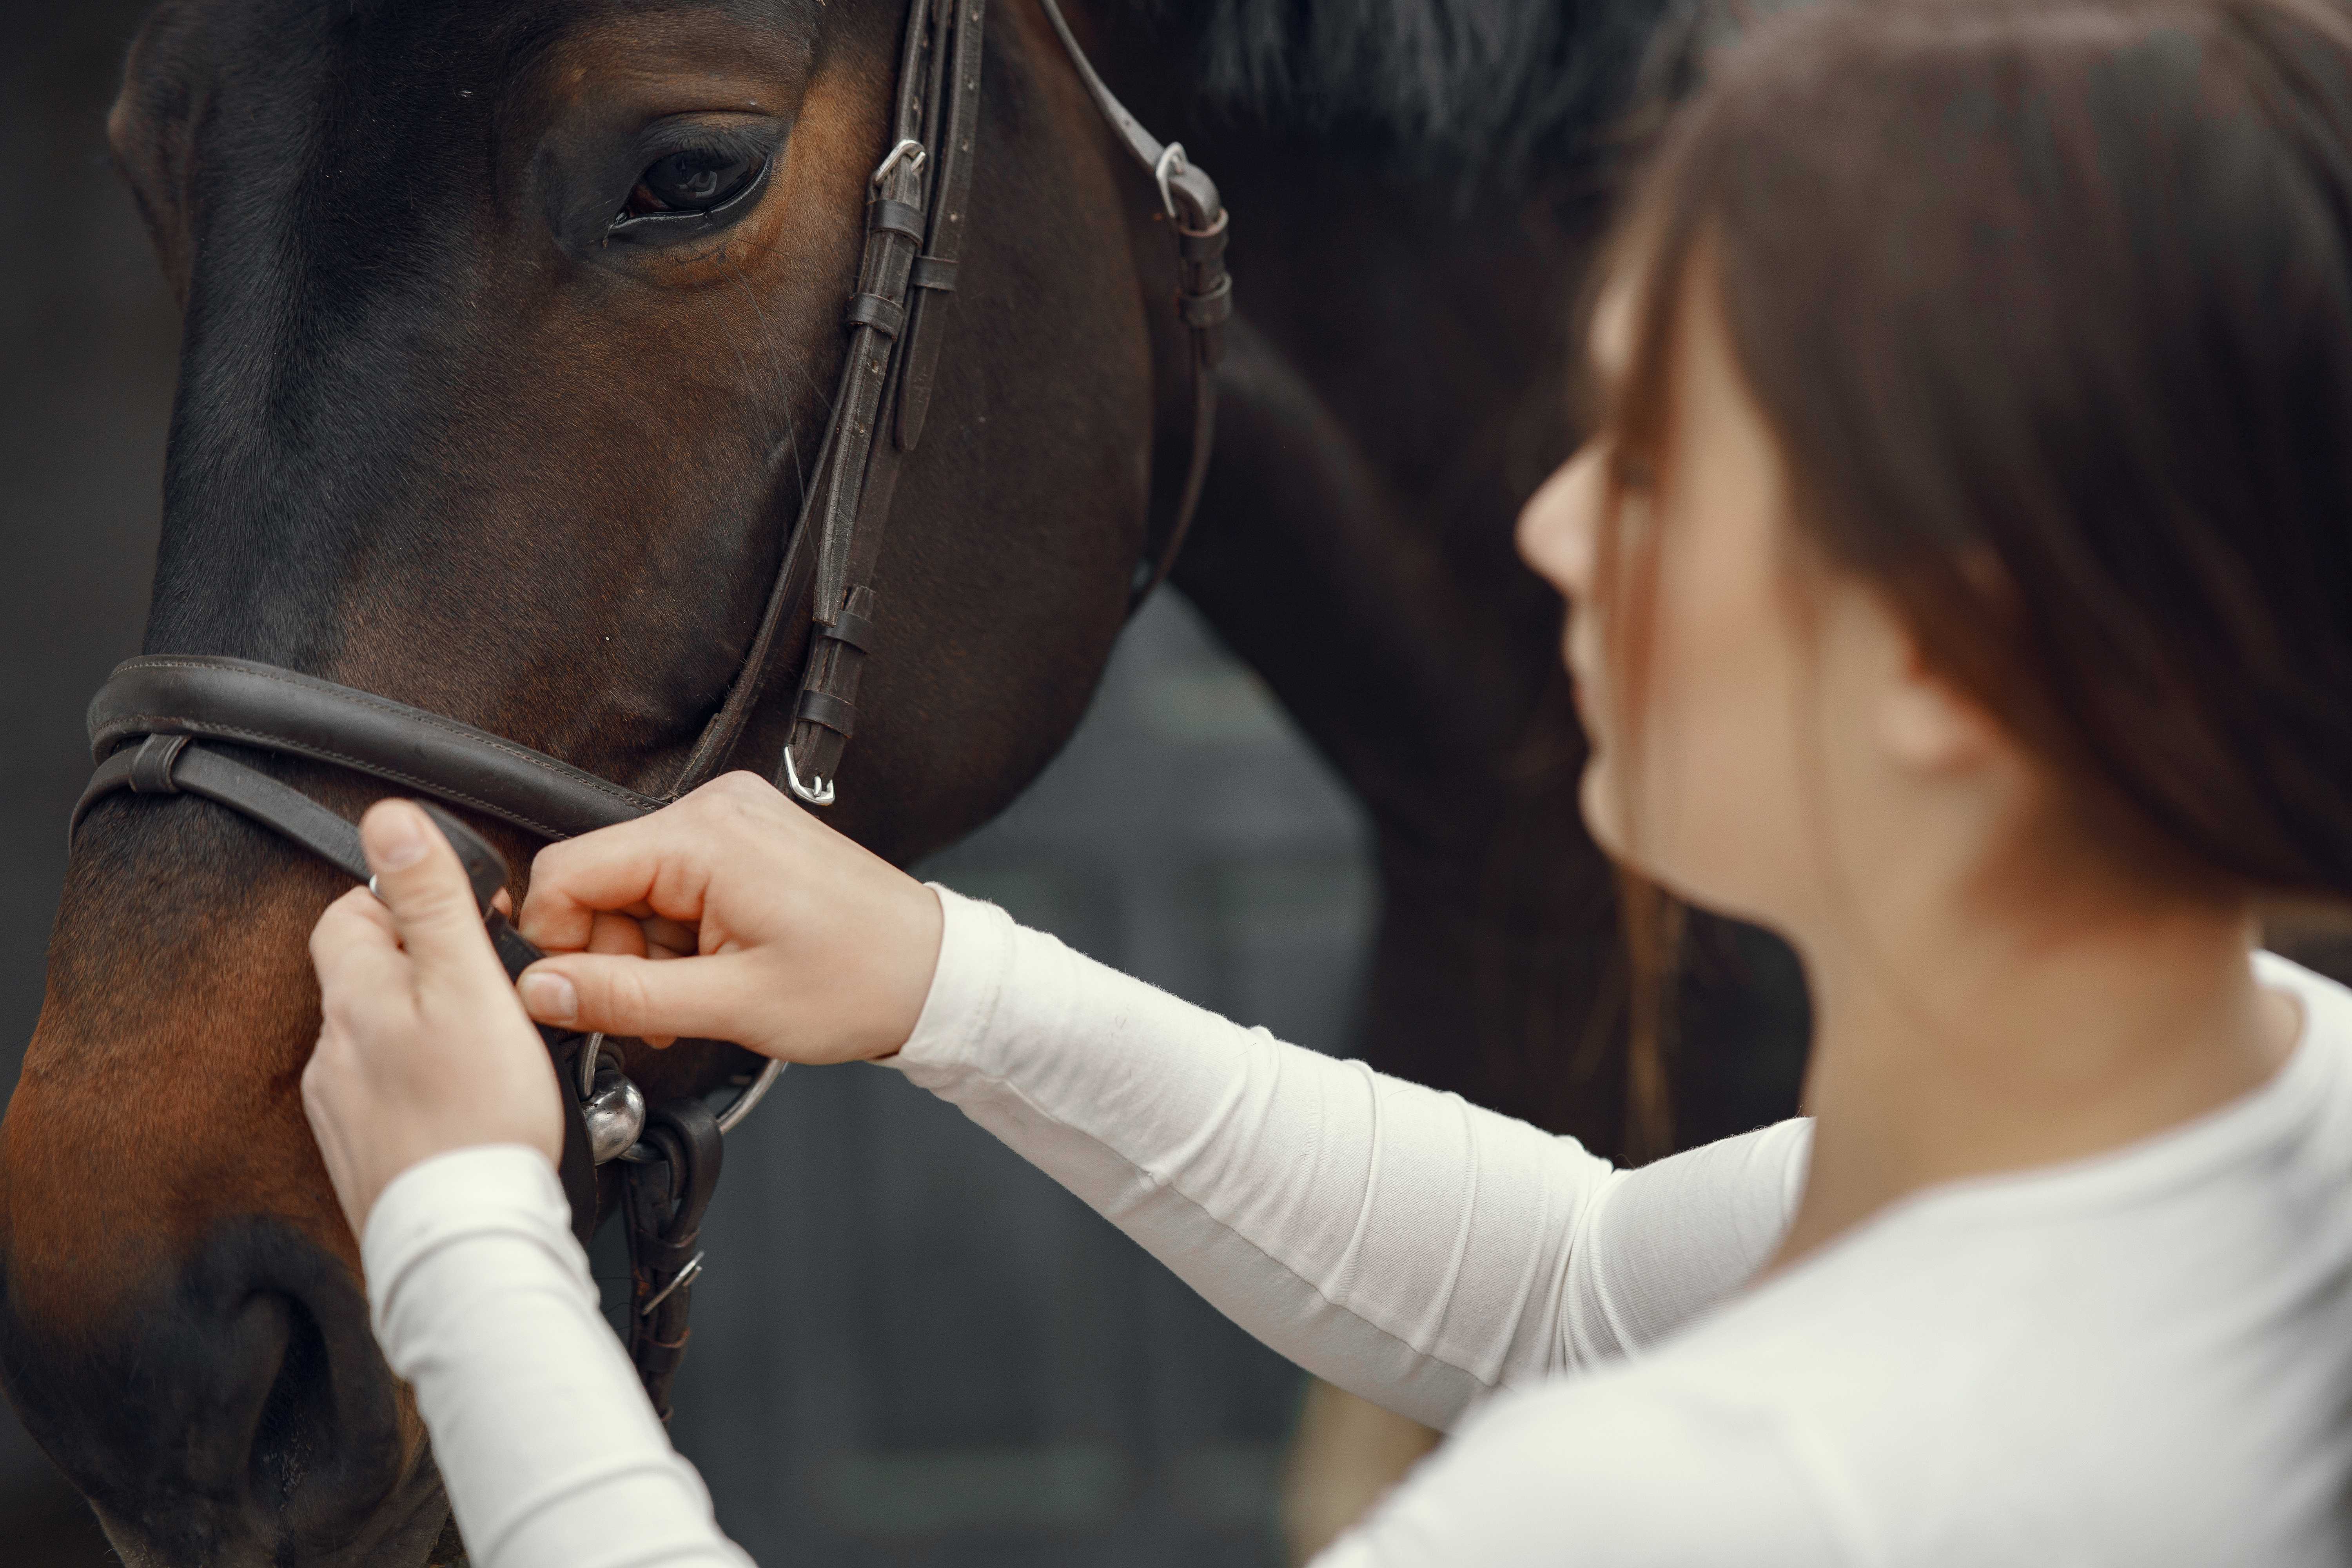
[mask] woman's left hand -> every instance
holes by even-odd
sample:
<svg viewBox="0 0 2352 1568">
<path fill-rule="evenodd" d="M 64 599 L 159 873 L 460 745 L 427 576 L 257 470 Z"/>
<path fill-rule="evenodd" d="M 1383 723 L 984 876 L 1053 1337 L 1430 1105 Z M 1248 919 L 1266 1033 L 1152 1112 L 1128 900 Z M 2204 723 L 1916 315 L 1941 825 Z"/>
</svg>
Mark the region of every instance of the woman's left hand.
<svg viewBox="0 0 2352 1568">
<path fill-rule="evenodd" d="M 309 943 L 322 991 L 323 1020 L 319 1042 L 301 1080 L 303 1105 L 353 1235 L 361 1236 L 376 1199 L 394 1177 L 435 1154 L 479 1144 L 525 1144 L 556 1162 L 563 1138 L 560 1093 L 550 1058 L 490 946 L 465 872 L 446 838 L 415 803 L 393 799 L 376 804 L 361 821 L 361 835 L 382 899 L 358 888 L 328 907 Z"/>
</svg>

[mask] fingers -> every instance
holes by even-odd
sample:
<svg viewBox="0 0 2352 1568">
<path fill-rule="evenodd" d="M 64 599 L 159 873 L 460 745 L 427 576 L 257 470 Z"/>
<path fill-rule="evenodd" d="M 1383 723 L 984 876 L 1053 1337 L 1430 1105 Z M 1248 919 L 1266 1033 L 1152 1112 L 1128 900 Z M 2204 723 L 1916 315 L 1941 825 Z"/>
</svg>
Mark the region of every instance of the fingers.
<svg viewBox="0 0 2352 1568">
<path fill-rule="evenodd" d="M 570 952 L 588 948 L 597 912 L 626 911 L 677 931 L 701 923 L 706 895 L 719 869 L 735 869 L 729 858 L 751 843 L 772 844 L 797 830 L 824 829 L 757 775 L 738 772 L 722 775 L 653 815 L 551 845 L 538 855 L 518 926 L 523 934 L 546 950 Z M 657 945 L 680 950 L 656 929 L 648 932 Z"/>
<path fill-rule="evenodd" d="M 637 921 L 640 937 L 650 956 L 670 958 L 694 955 L 698 950 L 699 933 L 697 928 L 656 916 Z"/>
<path fill-rule="evenodd" d="M 379 994 L 404 967 L 392 913 L 363 888 L 352 889 L 328 907 L 314 927 L 308 946 L 324 994 L 329 997 Z"/>
<path fill-rule="evenodd" d="M 468 879 L 452 847 L 419 806 L 404 799 L 377 802 L 361 820 L 361 837 L 374 879 L 375 890 L 389 910 L 402 946 L 419 962 L 429 964 L 495 964 Z"/>
<path fill-rule="evenodd" d="M 616 954 L 567 953 L 545 959 L 524 972 L 518 987 L 526 1009 L 541 1023 L 619 1036 L 736 1038 L 746 1011 L 738 995 L 754 983 L 745 959 L 731 955 L 661 961 Z"/>
<path fill-rule="evenodd" d="M 637 921 L 625 915 L 598 914 L 584 950 L 594 953 L 641 957 L 646 955 L 648 948 L 646 931 Z"/>
<path fill-rule="evenodd" d="M 525 936 L 545 949 L 569 951 L 589 946 L 600 913 L 654 905 L 656 884 L 676 881 L 669 826 L 659 815 L 599 830 L 547 847 L 534 859 L 530 885 L 518 926 Z M 660 911 L 674 919 L 693 920 L 699 910 L 670 907 Z"/>
</svg>

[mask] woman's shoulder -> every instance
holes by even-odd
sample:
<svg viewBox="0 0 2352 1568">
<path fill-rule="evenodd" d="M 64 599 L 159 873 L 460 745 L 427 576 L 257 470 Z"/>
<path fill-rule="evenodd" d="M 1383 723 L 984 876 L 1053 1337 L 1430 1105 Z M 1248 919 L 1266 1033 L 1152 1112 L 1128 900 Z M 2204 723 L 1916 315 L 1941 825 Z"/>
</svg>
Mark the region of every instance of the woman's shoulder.
<svg viewBox="0 0 2352 1568">
<path fill-rule="evenodd" d="M 2352 1386 L 2352 994 L 2316 976 L 2293 980 L 2309 1018 L 2303 1045 L 2273 1083 L 2194 1123 L 2100 1159 L 1923 1194 L 1620 1367 L 1554 1396 L 1712 1412 L 1718 1424 L 1775 1433 L 1868 1556 L 1904 1562 L 2074 1561 L 2156 1564 L 2343 1563 L 2352 1552 L 2328 1502 L 2342 1488 L 2309 1485 L 2313 1463 L 2352 1451 L 2352 1426 L 2338 1391 Z"/>
<path fill-rule="evenodd" d="M 1817 1272 L 1801 1268 L 1725 1307 L 1652 1351 L 1593 1373 L 1496 1396 L 1458 1429 L 1447 1461 L 1461 1476 L 1440 1496 L 1449 1509 L 1507 1510 L 1505 1484 L 1561 1510 L 1596 1510 L 1631 1543 L 1658 1530 L 1670 1549 L 1624 1561 L 1659 1563 L 2084 1562 L 2146 1568 L 2202 1568 L 2225 1560 L 2311 1568 L 2352 1560 L 2352 1542 L 2329 1503 L 2342 1488 L 2312 1486 L 2312 1465 L 2342 1454 L 2351 1437 L 2336 1392 L 2352 1384 L 2352 1320 L 2340 1291 L 2281 1289 L 2278 1277 L 2171 1316 L 2131 1288 L 2102 1289 L 2093 1263 L 2077 1275 L 2046 1270 L 2026 1289 L 2005 1260 L 1969 1247 L 1937 1260 L 1903 1247 L 1869 1246 Z"/>
</svg>

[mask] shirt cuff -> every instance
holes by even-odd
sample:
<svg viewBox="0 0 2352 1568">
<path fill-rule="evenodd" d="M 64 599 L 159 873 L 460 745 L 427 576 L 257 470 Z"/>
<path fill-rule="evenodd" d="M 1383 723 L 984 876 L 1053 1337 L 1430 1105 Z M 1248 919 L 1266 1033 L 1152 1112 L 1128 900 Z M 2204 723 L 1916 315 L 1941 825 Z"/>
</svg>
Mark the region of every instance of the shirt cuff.
<svg viewBox="0 0 2352 1568">
<path fill-rule="evenodd" d="M 1019 928 L 1004 910 L 932 883 L 943 917 L 940 952 L 925 1004 L 913 1032 L 899 1052 L 879 1062 L 907 1074 L 912 1081 L 929 1087 L 940 1078 L 971 1064 L 971 1047 L 985 1037 L 999 1008 L 1003 979 L 1012 967 Z"/>
</svg>

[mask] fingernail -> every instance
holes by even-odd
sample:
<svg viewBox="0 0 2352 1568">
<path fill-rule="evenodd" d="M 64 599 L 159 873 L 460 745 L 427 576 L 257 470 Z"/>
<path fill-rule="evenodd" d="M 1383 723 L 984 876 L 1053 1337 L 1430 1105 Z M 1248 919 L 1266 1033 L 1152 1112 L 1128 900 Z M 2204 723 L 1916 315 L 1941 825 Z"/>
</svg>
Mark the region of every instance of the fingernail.
<svg viewBox="0 0 2352 1568">
<path fill-rule="evenodd" d="M 555 1023 L 569 1023 L 577 1016 L 578 1001 L 575 988 L 568 979 L 560 973 L 541 973 L 524 975 L 520 984 L 520 994 L 527 1010 L 534 1018 Z"/>
<path fill-rule="evenodd" d="M 368 842 L 373 860 L 382 868 L 398 870 L 417 863 L 428 851 L 420 813 L 412 807 L 389 809 L 372 814 L 368 823 Z"/>
</svg>

